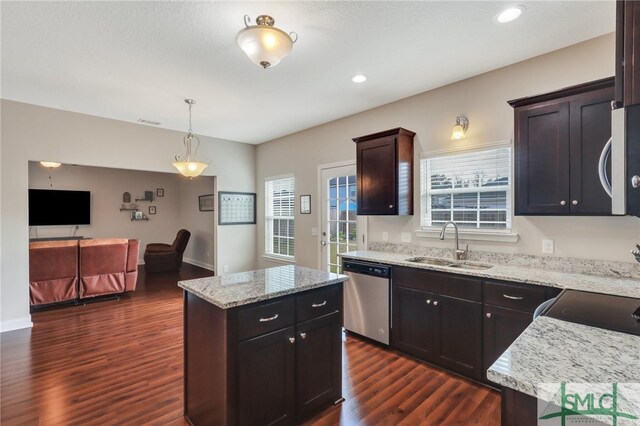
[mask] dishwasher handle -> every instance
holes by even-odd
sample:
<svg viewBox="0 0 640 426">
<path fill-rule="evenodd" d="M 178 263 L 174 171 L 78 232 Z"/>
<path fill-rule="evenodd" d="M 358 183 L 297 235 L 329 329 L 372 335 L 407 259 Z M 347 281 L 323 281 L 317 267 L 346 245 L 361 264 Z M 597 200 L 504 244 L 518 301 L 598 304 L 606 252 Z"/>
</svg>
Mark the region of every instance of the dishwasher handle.
<svg viewBox="0 0 640 426">
<path fill-rule="evenodd" d="M 348 272 L 374 276 L 384 278 L 390 278 L 391 272 L 391 267 L 384 265 L 360 262 L 348 261 L 343 261 L 343 271 Z"/>
</svg>

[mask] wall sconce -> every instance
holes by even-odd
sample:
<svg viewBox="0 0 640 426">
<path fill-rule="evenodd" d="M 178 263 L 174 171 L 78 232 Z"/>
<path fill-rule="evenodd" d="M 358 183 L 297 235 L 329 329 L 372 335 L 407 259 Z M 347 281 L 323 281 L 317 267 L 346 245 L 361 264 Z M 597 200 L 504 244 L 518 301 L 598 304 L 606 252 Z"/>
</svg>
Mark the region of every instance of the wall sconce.
<svg viewBox="0 0 640 426">
<path fill-rule="evenodd" d="M 469 124 L 469 122 L 467 118 L 463 116 L 457 116 L 456 120 L 456 124 L 453 126 L 451 140 L 458 140 L 464 138 L 467 129 Z"/>
</svg>

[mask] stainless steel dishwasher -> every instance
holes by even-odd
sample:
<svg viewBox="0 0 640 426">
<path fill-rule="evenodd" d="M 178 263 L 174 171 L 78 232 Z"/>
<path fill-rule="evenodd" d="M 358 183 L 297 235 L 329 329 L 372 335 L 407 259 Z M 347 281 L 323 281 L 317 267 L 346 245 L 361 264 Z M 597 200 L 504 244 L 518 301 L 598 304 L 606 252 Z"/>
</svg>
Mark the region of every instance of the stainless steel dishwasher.
<svg viewBox="0 0 640 426">
<path fill-rule="evenodd" d="M 390 341 L 389 331 L 390 327 L 390 285 L 391 267 L 358 261 L 343 260 L 343 270 L 350 278 L 344 285 L 344 328 L 348 331 L 355 333 L 388 345 Z"/>
</svg>

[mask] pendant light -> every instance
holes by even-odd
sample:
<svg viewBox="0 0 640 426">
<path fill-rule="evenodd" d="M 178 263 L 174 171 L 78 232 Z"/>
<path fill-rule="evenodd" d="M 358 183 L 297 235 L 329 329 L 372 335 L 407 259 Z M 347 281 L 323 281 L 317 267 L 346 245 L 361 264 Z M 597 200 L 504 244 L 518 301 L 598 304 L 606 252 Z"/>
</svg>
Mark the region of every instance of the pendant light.
<svg viewBox="0 0 640 426">
<path fill-rule="evenodd" d="M 187 134 L 183 139 L 186 151 L 185 155 L 181 157 L 177 155 L 175 157 L 176 162 L 172 163 L 175 168 L 184 176 L 191 178 L 199 176 L 210 164 L 212 162 L 206 163 L 200 162 L 197 158 L 197 150 L 200 144 L 199 138 L 192 133 L 192 114 L 191 112 L 192 106 L 196 101 L 192 99 L 185 99 L 185 101 L 189 106 L 189 130 Z M 196 144 L 192 154 L 192 144 L 195 140 Z"/>
<path fill-rule="evenodd" d="M 275 21 L 271 16 L 265 15 L 261 15 L 256 18 L 256 25 L 250 26 L 250 18 L 246 14 L 244 18 L 245 28 L 238 33 L 236 41 L 239 47 L 242 49 L 252 62 L 265 69 L 276 65 L 291 52 L 293 44 L 297 41 L 298 37 L 297 33 L 291 32 L 288 34 L 282 30 L 274 26 Z"/>
<path fill-rule="evenodd" d="M 61 166 L 61 162 L 44 161 L 40 161 L 40 164 L 44 167 L 48 168 L 49 170 L 49 174 L 48 178 L 50 185 L 50 187 L 53 187 L 52 177 L 51 174 L 52 170 Z"/>
</svg>

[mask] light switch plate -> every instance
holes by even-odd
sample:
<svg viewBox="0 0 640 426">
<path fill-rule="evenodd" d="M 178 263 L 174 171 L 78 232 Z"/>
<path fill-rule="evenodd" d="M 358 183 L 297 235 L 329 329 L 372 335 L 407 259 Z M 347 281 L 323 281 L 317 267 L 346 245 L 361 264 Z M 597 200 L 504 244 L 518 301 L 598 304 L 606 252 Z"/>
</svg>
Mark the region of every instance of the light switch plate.
<svg viewBox="0 0 640 426">
<path fill-rule="evenodd" d="M 410 243 L 411 241 L 411 232 L 402 232 L 401 237 L 401 241 L 405 243 Z"/>
<path fill-rule="evenodd" d="M 312 227 L 311 230 L 311 235 L 313 236 L 317 236 L 318 234 L 318 228 L 314 227 Z"/>
<path fill-rule="evenodd" d="M 388 241 L 388 232 L 382 232 L 382 241 Z"/>
<path fill-rule="evenodd" d="M 542 242 L 542 253 L 549 254 L 553 254 L 554 252 L 554 241 L 550 239 L 543 239 Z"/>
</svg>

